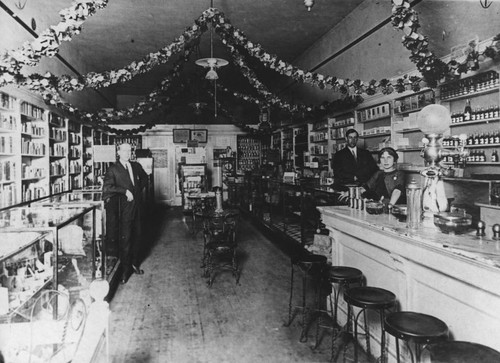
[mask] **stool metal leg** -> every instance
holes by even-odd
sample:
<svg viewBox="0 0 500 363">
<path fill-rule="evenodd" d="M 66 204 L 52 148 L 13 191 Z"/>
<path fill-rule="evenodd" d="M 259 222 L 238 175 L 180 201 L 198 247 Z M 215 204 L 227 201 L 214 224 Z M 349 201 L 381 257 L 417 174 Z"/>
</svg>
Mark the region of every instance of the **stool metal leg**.
<svg viewBox="0 0 500 363">
<path fill-rule="evenodd" d="M 293 298 L 294 278 L 294 269 L 293 264 L 292 262 L 291 269 L 291 282 L 290 287 L 289 302 L 288 321 L 285 325 L 286 327 L 290 326 L 291 323 L 293 319 L 292 314 L 292 302 Z"/>
<path fill-rule="evenodd" d="M 307 278 L 307 272 L 303 270 L 302 275 L 303 273 L 302 280 L 302 328 L 301 333 L 300 342 L 305 342 L 307 341 L 306 322 L 306 315 L 307 311 L 306 304 L 306 300 Z"/>
<path fill-rule="evenodd" d="M 385 363 L 386 361 L 386 348 L 385 333 L 385 329 L 384 331 L 383 326 L 385 319 L 385 313 L 383 309 L 382 308 L 379 312 L 381 325 L 382 329 L 381 346 L 381 352 L 380 359 L 381 363 Z"/>
</svg>

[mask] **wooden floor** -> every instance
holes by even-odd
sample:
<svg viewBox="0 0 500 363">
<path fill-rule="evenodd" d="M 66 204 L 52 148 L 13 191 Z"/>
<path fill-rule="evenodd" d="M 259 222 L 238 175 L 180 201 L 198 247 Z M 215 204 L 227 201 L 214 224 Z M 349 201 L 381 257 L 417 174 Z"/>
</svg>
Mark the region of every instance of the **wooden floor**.
<svg viewBox="0 0 500 363">
<path fill-rule="evenodd" d="M 218 275 L 212 287 L 208 288 L 200 266 L 202 250 L 202 234 L 194 236 L 190 230 L 190 218 L 184 216 L 178 208 L 158 212 L 158 220 L 150 230 L 152 243 L 142 265 L 145 275 L 132 275 L 127 284 L 119 286 L 111 302 L 110 343 L 110 359 L 112 363 L 179 362 L 328 362 L 330 358 L 329 336 L 318 349 L 313 350 L 315 328 L 310 329 L 308 343 L 299 343 L 301 327 L 297 317 L 289 328 L 283 325 L 287 319 L 290 271 L 290 261 L 288 256 L 244 219 L 240 220 L 238 255 L 241 271 L 240 285 L 236 285 L 232 274 L 228 272 Z"/>
</svg>

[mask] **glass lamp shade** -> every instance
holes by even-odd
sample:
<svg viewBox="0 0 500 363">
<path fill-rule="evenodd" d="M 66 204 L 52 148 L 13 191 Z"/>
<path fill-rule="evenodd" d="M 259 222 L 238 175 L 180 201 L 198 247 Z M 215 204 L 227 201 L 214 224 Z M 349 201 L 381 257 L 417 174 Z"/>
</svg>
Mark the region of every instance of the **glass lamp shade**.
<svg viewBox="0 0 500 363">
<path fill-rule="evenodd" d="M 451 117 L 450 113 L 448 109 L 441 105 L 433 104 L 424 107 L 418 114 L 417 119 L 419 125 L 422 132 L 426 135 L 436 134 L 441 135 L 446 131 L 447 131 L 451 122 Z"/>
<path fill-rule="evenodd" d="M 222 67 L 228 65 L 228 61 L 221 58 L 202 58 L 195 61 L 195 64 L 202 67 L 209 68 Z"/>
<path fill-rule="evenodd" d="M 216 80 L 218 79 L 218 75 L 214 68 L 211 68 L 207 73 L 205 77 L 206 79 L 211 80 Z"/>
</svg>

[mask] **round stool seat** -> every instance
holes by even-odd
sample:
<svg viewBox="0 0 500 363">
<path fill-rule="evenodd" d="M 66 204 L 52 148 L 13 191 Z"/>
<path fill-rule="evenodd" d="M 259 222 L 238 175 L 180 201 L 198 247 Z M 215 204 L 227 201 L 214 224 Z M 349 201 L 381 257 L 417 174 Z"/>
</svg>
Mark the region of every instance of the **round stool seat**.
<svg viewBox="0 0 500 363">
<path fill-rule="evenodd" d="M 416 343 L 429 343 L 436 342 L 448 336 L 448 328 L 445 322 L 435 317 L 429 315 L 413 312 L 395 312 L 386 316 L 384 328 L 388 333 L 400 339 L 407 341 L 412 341 Z"/>
<path fill-rule="evenodd" d="M 326 256 L 309 253 L 305 253 L 295 257 L 292 261 L 293 264 L 295 264 L 304 269 L 309 269 L 316 265 L 326 265 L 327 261 L 327 257 Z"/>
<path fill-rule="evenodd" d="M 468 363 L 472 362 L 479 363 L 496 363 L 500 362 L 500 352 L 497 351 L 491 348 L 480 344 L 462 341 L 446 341 L 433 344 L 428 347 L 431 360 L 432 363 Z"/>
<path fill-rule="evenodd" d="M 355 306 L 362 308 L 373 309 L 386 309 L 392 307 L 396 302 L 396 296 L 391 292 L 387 290 L 375 287 L 354 287 L 349 289 L 344 292 L 344 300 L 348 303 Z"/>
<path fill-rule="evenodd" d="M 311 253 L 303 253 L 293 259 L 295 263 L 326 263 L 327 261 L 327 257 L 322 255 L 319 255 Z"/>
<path fill-rule="evenodd" d="M 328 278 L 330 282 L 335 283 L 347 283 L 360 281 L 362 279 L 363 275 L 361 270 L 355 268 L 343 266 L 331 266 L 328 271 Z"/>
</svg>

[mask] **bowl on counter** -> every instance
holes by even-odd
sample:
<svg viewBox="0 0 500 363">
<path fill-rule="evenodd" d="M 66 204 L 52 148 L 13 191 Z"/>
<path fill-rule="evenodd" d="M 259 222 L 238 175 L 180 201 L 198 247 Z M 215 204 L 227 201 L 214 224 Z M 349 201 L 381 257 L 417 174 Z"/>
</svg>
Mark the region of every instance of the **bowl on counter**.
<svg viewBox="0 0 500 363">
<path fill-rule="evenodd" d="M 461 212 L 442 212 L 434 214 L 434 223 L 443 233 L 452 234 L 459 234 L 467 232 L 470 228 L 472 224 L 472 215 Z"/>
<path fill-rule="evenodd" d="M 366 211 L 370 214 L 382 214 L 384 211 L 384 204 L 380 202 L 376 202 L 372 201 L 371 202 L 367 202 L 365 206 Z"/>
<path fill-rule="evenodd" d="M 406 222 L 408 212 L 407 205 L 394 205 L 392 209 L 392 214 L 396 217 L 397 217 L 400 222 Z"/>
</svg>

